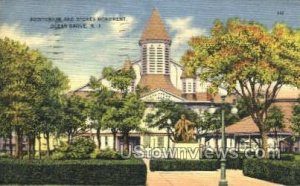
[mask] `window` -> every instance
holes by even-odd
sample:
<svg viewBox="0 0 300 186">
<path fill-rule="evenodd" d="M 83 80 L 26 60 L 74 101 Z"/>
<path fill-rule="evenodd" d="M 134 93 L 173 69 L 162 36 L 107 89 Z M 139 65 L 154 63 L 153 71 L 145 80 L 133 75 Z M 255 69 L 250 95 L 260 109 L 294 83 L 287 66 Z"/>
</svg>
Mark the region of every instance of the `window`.
<svg viewBox="0 0 300 186">
<path fill-rule="evenodd" d="M 195 93 L 196 91 L 196 84 L 195 80 L 191 78 L 186 78 L 188 79 L 184 79 L 182 80 L 183 84 L 182 83 L 183 87 L 183 92 L 186 93 Z"/>
<path fill-rule="evenodd" d="M 150 147 L 151 137 L 149 136 L 144 136 L 143 140 L 143 144 L 144 148 Z"/>
<path fill-rule="evenodd" d="M 186 83 L 184 79 L 183 82 L 183 92 L 186 93 Z"/>
<path fill-rule="evenodd" d="M 166 65 L 165 62 L 165 51 L 164 44 L 157 44 L 153 43 L 148 45 L 148 64 L 147 68 L 148 68 L 147 72 L 153 74 L 164 74 L 165 72 Z M 168 66 L 167 68 L 169 68 Z"/>
<path fill-rule="evenodd" d="M 161 136 L 157 137 L 158 142 L 157 140 L 158 146 L 159 147 L 164 147 L 164 137 L 162 136 Z"/>
<path fill-rule="evenodd" d="M 157 65 L 156 63 L 157 67 L 157 73 L 163 73 L 163 50 L 161 46 L 159 45 L 157 48 Z"/>
<path fill-rule="evenodd" d="M 151 45 L 149 52 L 149 71 L 152 73 L 156 72 L 155 71 L 155 49 L 153 45 Z"/>
</svg>

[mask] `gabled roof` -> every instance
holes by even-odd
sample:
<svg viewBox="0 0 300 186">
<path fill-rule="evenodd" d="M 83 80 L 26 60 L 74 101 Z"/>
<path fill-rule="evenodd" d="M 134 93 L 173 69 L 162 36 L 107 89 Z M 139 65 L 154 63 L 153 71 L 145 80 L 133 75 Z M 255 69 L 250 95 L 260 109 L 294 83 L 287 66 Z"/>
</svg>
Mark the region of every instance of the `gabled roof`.
<svg viewBox="0 0 300 186">
<path fill-rule="evenodd" d="M 158 10 L 157 9 L 153 9 L 152 13 L 148 22 L 143 32 L 140 40 L 171 40 L 169 35 L 160 16 L 160 14 Z"/>
<path fill-rule="evenodd" d="M 170 77 L 162 74 L 144 74 L 143 76 L 142 74 L 139 84 L 142 87 L 146 87 L 151 90 L 162 89 L 163 89 L 177 96 L 181 97 L 181 91 L 174 87 L 172 83 L 171 82 Z"/>
<path fill-rule="evenodd" d="M 255 123 L 253 121 L 251 117 L 252 116 L 249 116 L 245 118 L 236 123 L 226 127 L 226 133 L 230 134 L 247 133 L 247 134 L 254 133 L 259 133 L 259 130 Z M 279 132 L 288 133 L 292 133 L 291 124 L 290 120 L 292 116 L 292 113 L 293 107 L 296 103 L 296 101 L 290 101 L 292 100 L 286 101 L 282 100 L 284 101 L 276 100 L 278 101 L 274 103 L 271 105 L 275 105 L 279 107 L 282 111 L 284 115 L 284 125 L 285 127 L 281 130 L 277 131 Z"/>
<path fill-rule="evenodd" d="M 184 98 L 181 97 L 173 94 L 172 93 L 167 91 L 167 90 L 159 88 L 160 89 L 155 89 L 149 92 L 146 92 L 146 93 L 142 95 L 142 99 L 146 98 L 146 97 L 159 92 L 162 92 L 166 94 L 171 96 L 181 102 L 185 101 Z"/>
</svg>

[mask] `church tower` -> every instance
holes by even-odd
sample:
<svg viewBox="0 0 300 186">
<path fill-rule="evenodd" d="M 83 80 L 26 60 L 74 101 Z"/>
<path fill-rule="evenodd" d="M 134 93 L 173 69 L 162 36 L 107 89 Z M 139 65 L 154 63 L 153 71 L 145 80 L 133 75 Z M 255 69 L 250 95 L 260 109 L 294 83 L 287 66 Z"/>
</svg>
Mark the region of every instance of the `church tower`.
<svg viewBox="0 0 300 186">
<path fill-rule="evenodd" d="M 170 70 L 169 66 L 170 60 L 170 52 L 171 40 L 162 20 L 161 19 L 159 11 L 157 9 L 153 9 L 152 13 L 148 22 L 144 30 L 140 39 L 139 44 L 141 48 L 142 58 L 141 56 L 142 62 L 142 74 L 154 74 L 169 75 Z"/>
</svg>

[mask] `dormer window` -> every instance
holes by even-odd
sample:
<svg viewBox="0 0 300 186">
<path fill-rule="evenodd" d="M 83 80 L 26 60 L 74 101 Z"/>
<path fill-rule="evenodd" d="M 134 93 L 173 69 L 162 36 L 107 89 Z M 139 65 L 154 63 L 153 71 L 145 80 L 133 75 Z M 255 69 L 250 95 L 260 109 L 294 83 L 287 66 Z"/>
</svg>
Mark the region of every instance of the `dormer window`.
<svg viewBox="0 0 300 186">
<path fill-rule="evenodd" d="M 195 93 L 196 91 L 196 83 L 194 78 L 184 78 L 183 80 L 182 78 L 183 86 L 183 92 L 186 93 Z"/>
</svg>

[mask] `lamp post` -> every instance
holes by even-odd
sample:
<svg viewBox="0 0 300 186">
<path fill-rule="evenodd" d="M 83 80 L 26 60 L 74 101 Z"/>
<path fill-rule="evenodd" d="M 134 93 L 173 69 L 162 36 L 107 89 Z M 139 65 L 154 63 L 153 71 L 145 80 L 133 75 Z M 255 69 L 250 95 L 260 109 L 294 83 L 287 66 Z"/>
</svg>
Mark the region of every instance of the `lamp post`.
<svg viewBox="0 0 300 186">
<path fill-rule="evenodd" d="M 168 157 L 166 158 L 170 159 L 170 155 L 169 151 L 170 147 L 170 128 L 172 123 L 171 119 L 167 119 L 167 123 L 168 125 L 167 129 L 168 137 L 168 141 L 167 145 L 168 151 L 168 156 L 167 154 Z"/>
<path fill-rule="evenodd" d="M 222 152 L 221 163 L 221 178 L 219 182 L 219 186 L 227 186 L 228 184 L 227 180 L 226 179 L 226 155 L 225 136 L 225 99 L 227 95 L 227 91 L 223 89 L 219 89 L 219 94 L 221 97 L 221 121 L 222 127 L 221 125 L 222 133 L 221 146 L 223 153 Z M 216 110 L 216 108 L 212 105 L 208 110 L 208 111 L 210 114 L 214 114 Z M 235 114 L 239 111 L 238 110 L 235 106 L 235 103 L 234 102 L 234 106 L 231 110 L 231 114 Z"/>
</svg>

